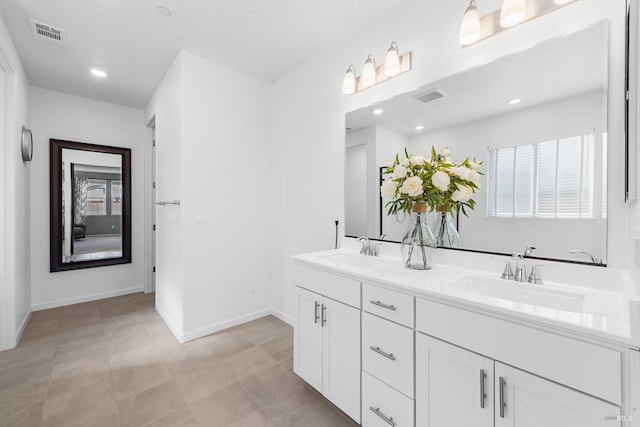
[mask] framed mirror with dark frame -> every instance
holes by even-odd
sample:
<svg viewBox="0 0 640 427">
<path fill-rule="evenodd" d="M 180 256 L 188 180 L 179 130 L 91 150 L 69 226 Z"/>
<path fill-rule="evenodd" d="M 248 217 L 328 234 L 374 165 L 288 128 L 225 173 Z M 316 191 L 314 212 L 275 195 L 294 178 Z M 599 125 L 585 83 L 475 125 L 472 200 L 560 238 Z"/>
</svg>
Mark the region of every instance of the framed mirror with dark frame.
<svg viewBox="0 0 640 427">
<path fill-rule="evenodd" d="M 55 272 L 104 266 L 131 263 L 131 150 L 127 148 L 108 146 L 55 139 L 50 139 L 50 271 Z"/>
</svg>

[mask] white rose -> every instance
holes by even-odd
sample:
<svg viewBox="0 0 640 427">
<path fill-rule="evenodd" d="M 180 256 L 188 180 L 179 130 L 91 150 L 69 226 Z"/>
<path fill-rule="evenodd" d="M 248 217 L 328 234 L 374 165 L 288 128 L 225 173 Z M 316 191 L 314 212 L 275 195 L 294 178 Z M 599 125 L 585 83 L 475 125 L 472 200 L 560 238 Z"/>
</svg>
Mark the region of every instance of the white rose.
<svg viewBox="0 0 640 427">
<path fill-rule="evenodd" d="M 448 174 L 442 171 L 438 171 L 433 174 L 432 178 L 432 182 L 435 187 L 442 191 L 446 191 L 447 190 L 450 183 L 450 178 Z"/>
<path fill-rule="evenodd" d="M 409 166 L 410 164 L 410 160 L 407 158 L 405 158 L 400 161 L 400 165 L 404 166 L 405 167 Z"/>
<path fill-rule="evenodd" d="M 415 176 L 409 178 L 405 180 L 400 189 L 401 192 L 410 196 L 414 197 L 423 194 L 422 181 L 419 177 Z"/>
<path fill-rule="evenodd" d="M 441 154 L 446 157 L 450 156 L 451 153 L 447 146 L 446 146 L 441 149 Z"/>
<path fill-rule="evenodd" d="M 397 165 L 394 169 L 394 178 L 403 178 L 407 176 L 407 168 L 401 165 Z"/>
<path fill-rule="evenodd" d="M 455 167 L 450 169 L 450 172 L 456 175 L 460 178 L 464 180 L 468 179 L 469 174 L 473 171 L 463 166 L 458 166 L 460 167 Z"/>
<path fill-rule="evenodd" d="M 391 199 L 395 198 L 397 187 L 397 183 L 391 180 L 389 180 L 384 182 L 381 186 L 381 195 L 383 199 Z"/>
<path fill-rule="evenodd" d="M 453 162 L 451 158 L 449 157 L 445 157 L 444 162 L 447 163 L 452 164 Z"/>
<path fill-rule="evenodd" d="M 477 185 L 479 184 L 480 176 L 480 174 L 475 170 L 469 170 L 468 174 L 466 178 L 463 178 L 475 183 Z"/>
<path fill-rule="evenodd" d="M 426 160 L 423 156 L 418 156 L 420 155 L 416 156 L 412 156 L 410 159 L 410 162 L 412 166 L 425 165 L 423 164 L 427 161 Z"/>
<path fill-rule="evenodd" d="M 451 199 L 456 202 L 467 202 L 472 197 L 473 191 L 470 187 L 461 185 L 457 185 L 457 190 L 452 193 Z"/>
<path fill-rule="evenodd" d="M 481 163 L 475 161 L 471 163 L 470 166 L 472 170 L 476 171 L 480 168 L 481 164 Z"/>
</svg>

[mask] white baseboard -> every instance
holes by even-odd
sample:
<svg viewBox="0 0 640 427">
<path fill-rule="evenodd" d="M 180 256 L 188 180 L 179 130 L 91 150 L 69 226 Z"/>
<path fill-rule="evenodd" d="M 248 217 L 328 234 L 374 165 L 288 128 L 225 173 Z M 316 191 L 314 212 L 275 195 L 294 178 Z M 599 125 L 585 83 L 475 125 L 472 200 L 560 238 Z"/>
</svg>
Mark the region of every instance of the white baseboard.
<svg viewBox="0 0 640 427">
<path fill-rule="evenodd" d="M 31 310 L 36 311 L 53 308 L 86 302 L 115 297 L 144 291 L 142 287 L 136 287 L 134 288 L 128 288 L 105 292 L 76 297 L 72 298 L 41 303 L 32 305 Z"/>
<path fill-rule="evenodd" d="M 279 319 L 293 327 L 295 322 L 293 317 L 292 317 L 285 313 L 279 310 L 272 307 L 270 310 L 272 315 L 273 315 Z"/>
<path fill-rule="evenodd" d="M 155 309 L 173 334 L 180 343 L 185 343 L 184 335 L 173 323 L 170 318 L 162 308 L 156 302 Z"/>
<path fill-rule="evenodd" d="M 160 306 L 156 305 L 156 310 L 159 314 L 178 341 L 182 343 L 193 340 L 242 324 L 270 315 L 274 316 L 293 327 L 294 322 L 293 318 L 281 311 L 271 307 L 221 322 L 188 332 L 182 333 L 171 321 L 171 320 Z"/>
<path fill-rule="evenodd" d="M 234 318 L 185 333 L 183 342 L 192 340 L 218 332 L 225 329 L 245 323 L 272 314 L 270 309 L 264 309 L 252 313 Z"/>
<path fill-rule="evenodd" d="M 31 311 L 29 311 L 24 317 L 19 327 L 16 332 L 16 336 L 15 338 L 16 346 L 20 341 L 21 337 L 31 317 Z"/>
</svg>

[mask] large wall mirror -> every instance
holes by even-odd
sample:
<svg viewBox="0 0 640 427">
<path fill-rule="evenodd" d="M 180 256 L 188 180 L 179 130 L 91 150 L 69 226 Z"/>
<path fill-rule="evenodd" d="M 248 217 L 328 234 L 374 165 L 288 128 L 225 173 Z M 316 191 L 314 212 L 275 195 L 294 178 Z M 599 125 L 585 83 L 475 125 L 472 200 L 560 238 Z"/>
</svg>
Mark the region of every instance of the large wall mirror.
<svg viewBox="0 0 640 427">
<path fill-rule="evenodd" d="M 50 139 L 50 272 L 127 263 L 131 261 L 131 149 Z"/>
<path fill-rule="evenodd" d="M 474 197 L 478 206 L 466 216 L 458 215 L 457 224 L 460 235 L 460 249 L 509 254 L 522 251 L 529 245 L 538 248 L 534 255 L 543 258 L 606 264 L 607 218 L 607 152 L 608 24 L 604 20 L 580 31 L 539 44 L 528 50 L 496 59 L 492 62 L 423 86 L 416 90 L 346 114 L 345 235 L 355 237 L 362 236 L 399 242 L 408 222 L 403 215 L 388 216 L 384 206 L 387 201 L 380 198 L 381 168 L 406 147 L 411 154 L 429 156 L 431 148 L 448 147 L 455 162 L 467 157 L 483 161 L 481 191 Z"/>
</svg>

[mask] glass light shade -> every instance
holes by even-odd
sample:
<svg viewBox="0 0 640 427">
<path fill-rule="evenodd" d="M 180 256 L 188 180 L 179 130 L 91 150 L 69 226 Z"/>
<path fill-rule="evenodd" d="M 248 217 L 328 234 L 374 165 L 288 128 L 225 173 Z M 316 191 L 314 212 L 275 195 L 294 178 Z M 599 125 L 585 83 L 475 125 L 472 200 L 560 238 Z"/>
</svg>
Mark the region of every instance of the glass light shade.
<svg viewBox="0 0 640 427">
<path fill-rule="evenodd" d="M 354 94 L 356 91 L 356 72 L 354 66 L 350 65 L 346 72 L 343 80 L 342 91 L 345 94 Z"/>
<path fill-rule="evenodd" d="M 389 48 L 386 57 L 384 67 L 384 71 L 386 76 L 391 77 L 399 74 L 400 70 L 400 61 L 397 44 L 394 41 Z"/>
<path fill-rule="evenodd" d="M 464 14 L 459 35 L 459 43 L 464 46 L 477 42 L 480 38 L 481 32 L 480 18 L 476 6 L 475 0 L 471 0 L 471 1 Z"/>
<path fill-rule="evenodd" d="M 526 0 L 504 0 L 502 6 L 500 16 L 500 25 L 503 27 L 511 27 L 516 25 L 520 23 L 525 19 L 526 15 Z"/>
<path fill-rule="evenodd" d="M 361 83 L 363 87 L 368 87 L 374 85 L 376 82 L 376 69 L 374 56 L 370 54 L 365 62 L 361 78 Z"/>
</svg>

